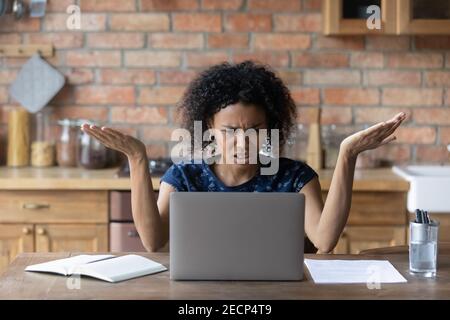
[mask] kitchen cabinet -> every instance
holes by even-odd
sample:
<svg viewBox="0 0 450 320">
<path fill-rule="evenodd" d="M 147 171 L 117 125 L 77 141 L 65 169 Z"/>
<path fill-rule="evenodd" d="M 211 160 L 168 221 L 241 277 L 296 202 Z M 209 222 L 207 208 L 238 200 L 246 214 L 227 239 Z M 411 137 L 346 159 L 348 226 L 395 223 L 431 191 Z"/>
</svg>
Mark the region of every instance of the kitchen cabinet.
<svg viewBox="0 0 450 320">
<path fill-rule="evenodd" d="M 323 0 L 323 33 L 326 35 L 345 35 L 368 34 L 402 35 L 405 34 L 450 34 L 450 2 L 439 0 Z M 368 29 L 367 22 L 365 10 L 370 5 L 376 5 L 380 7 L 381 29 Z"/>
<path fill-rule="evenodd" d="M 27 252 L 34 252 L 34 244 L 33 225 L 29 224 L 0 224 L 0 272 L 5 269 L 10 262 L 20 253 Z"/>
</svg>

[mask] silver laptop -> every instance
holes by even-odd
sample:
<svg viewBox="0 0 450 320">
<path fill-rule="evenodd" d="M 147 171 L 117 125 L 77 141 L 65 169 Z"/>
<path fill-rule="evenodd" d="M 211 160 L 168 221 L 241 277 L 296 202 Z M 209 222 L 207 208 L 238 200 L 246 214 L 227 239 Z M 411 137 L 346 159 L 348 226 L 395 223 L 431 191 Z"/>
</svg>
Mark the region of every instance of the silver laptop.
<svg viewBox="0 0 450 320">
<path fill-rule="evenodd" d="M 293 193 L 202 192 L 173 192 L 170 196 L 170 278 L 174 280 L 301 280 L 303 276 L 304 230 L 304 215 L 305 199 L 303 194 Z"/>
</svg>

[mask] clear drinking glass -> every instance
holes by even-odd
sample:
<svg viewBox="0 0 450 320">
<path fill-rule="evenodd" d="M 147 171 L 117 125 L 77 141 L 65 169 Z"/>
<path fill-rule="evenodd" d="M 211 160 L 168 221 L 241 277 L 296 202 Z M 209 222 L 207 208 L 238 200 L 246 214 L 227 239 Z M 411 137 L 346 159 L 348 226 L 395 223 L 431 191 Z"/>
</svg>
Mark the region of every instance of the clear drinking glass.
<svg viewBox="0 0 450 320">
<path fill-rule="evenodd" d="M 422 223 L 418 223 L 411 221 L 410 224 L 409 260 L 410 264 L 410 274 L 426 277 L 435 277 L 437 266 L 438 242 L 438 237 L 439 221 L 432 221 L 428 224 Z"/>
</svg>

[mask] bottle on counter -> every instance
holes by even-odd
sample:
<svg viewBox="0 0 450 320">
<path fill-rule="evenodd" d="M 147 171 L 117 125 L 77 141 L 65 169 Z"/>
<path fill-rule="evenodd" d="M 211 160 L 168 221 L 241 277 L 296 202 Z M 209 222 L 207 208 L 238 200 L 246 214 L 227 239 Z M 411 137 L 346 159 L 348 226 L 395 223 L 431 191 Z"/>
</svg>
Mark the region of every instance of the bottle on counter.
<svg viewBox="0 0 450 320">
<path fill-rule="evenodd" d="M 55 143 L 54 138 L 52 133 L 51 120 L 52 111 L 51 107 L 46 107 L 34 114 L 32 118 L 32 127 L 31 160 L 31 165 L 35 167 L 46 167 L 53 166 L 55 162 Z"/>
<path fill-rule="evenodd" d="M 58 123 L 61 127 L 59 137 L 56 143 L 56 160 L 58 165 L 62 167 L 77 167 L 77 155 L 79 136 L 81 132 L 79 128 L 80 125 L 78 120 L 63 119 L 58 121 Z"/>
<path fill-rule="evenodd" d="M 7 158 L 7 166 L 16 167 L 25 166 L 29 166 L 29 155 L 30 133 L 30 115 L 26 110 L 20 107 L 9 111 L 8 117 L 8 135 Z"/>
<path fill-rule="evenodd" d="M 78 165 L 86 169 L 101 169 L 106 167 L 108 163 L 108 152 L 106 147 L 96 139 L 91 136 L 85 132 L 81 132 L 79 140 L 78 155 Z M 90 123 L 87 121 L 83 121 L 80 123 Z"/>
</svg>

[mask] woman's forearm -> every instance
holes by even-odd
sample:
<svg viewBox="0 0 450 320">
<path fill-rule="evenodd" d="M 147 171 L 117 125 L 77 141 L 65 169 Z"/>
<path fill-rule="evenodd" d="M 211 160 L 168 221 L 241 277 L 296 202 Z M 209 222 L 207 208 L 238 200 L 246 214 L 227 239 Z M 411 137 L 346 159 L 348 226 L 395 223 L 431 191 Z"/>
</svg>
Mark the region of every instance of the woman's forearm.
<svg viewBox="0 0 450 320">
<path fill-rule="evenodd" d="M 353 181 L 356 161 L 356 156 L 351 155 L 345 148 L 341 147 L 339 153 L 336 165 L 328 193 L 317 229 L 318 238 L 320 239 L 319 251 L 330 252 L 336 245 L 346 223 L 351 205 Z"/>
<path fill-rule="evenodd" d="M 150 174 L 148 168 L 148 160 L 146 156 L 130 159 L 129 158 L 130 169 L 131 191 L 131 197 L 132 213 L 134 222 L 144 247 L 149 251 L 156 251 L 163 245 L 162 222 L 159 212 L 155 195 L 153 188 Z"/>
</svg>

